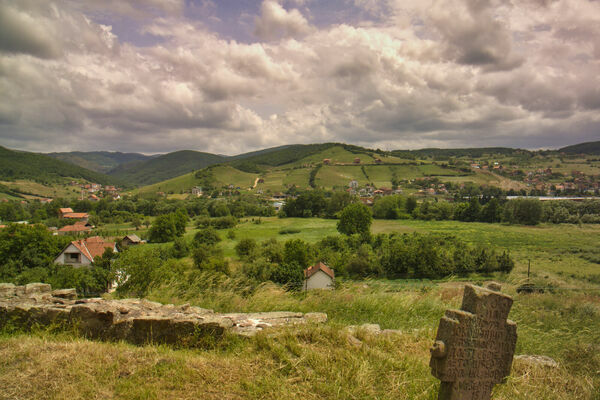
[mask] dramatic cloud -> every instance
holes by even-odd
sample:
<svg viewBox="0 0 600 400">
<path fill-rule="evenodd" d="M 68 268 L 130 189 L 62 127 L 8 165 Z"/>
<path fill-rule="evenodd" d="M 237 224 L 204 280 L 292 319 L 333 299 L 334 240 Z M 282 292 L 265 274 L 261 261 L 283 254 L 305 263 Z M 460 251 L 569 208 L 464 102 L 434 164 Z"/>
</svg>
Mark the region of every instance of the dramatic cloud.
<svg viewBox="0 0 600 400">
<path fill-rule="evenodd" d="M 273 39 L 283 37 L 295 37 L 305 35 L 311 31 L 308 21 L 304 17 L 296 8 L 289 11 L 285 10 L 276 0 L 264 0 L 261 6 L 261 15 L 255 19 L 255 29 L 254 33 L 261 39 Z"/>
<path fill-rule="evenodd" d="M 398 148 L 502 145 L 538 148 L 598 139 L 600 124 L 600 2 L 584 0 L 513 0 L 509 2 L 493 0 L 392 0 L 381 2 L 358 0 L 255 2 L 253 7 L 225 9 L 221 2 L 172 0 L 54 1 L 20 0 L 0 4 L 0 145 L 37 151 L 106 149 L 126 151 L 161 152 L 184 148 L 230 154 L 290 143 L 339 141 L 380 148 Z M 210 29 L 212 21 L 240 21 L 226 36 Z"/>
</svg>

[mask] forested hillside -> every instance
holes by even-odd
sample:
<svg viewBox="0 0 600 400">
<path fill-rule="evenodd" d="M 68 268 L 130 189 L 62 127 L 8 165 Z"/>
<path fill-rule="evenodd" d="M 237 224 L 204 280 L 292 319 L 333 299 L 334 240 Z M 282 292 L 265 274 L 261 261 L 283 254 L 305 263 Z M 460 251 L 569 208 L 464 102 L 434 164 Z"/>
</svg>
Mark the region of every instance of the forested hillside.
<svg viewBox="0 0 600 400">
<path fill-rule="evenodd" d="M 600 155 L 600 141 L 596 141 L 594 142 L 587 142 L 569 146 L 559 149 L 560 152 L 571 154 L 589 154 Z"/>
<path fill-rule="evenodd" d="M 165 154 L 145 161 L 124 164 L 109 172 L 109 174 L 122 180 L 137 185 L 146 185 L 162 181 L 194 171 L 215 164 L 226 161 L 228 157 L 219 155 L 187 150 Z"/>
<path fill-rule="evenodd" d="M 116 168 L 120 165 L 135 162 L 144 161 L 152 158 L 156 156 L 148 156 L 137 153 L 128 153 L 101 151 L 90 152 L 74 152 L 47 153 L 48 156 L 80 166 L 97 172 L 106 173 Z"/>
<path fill-rule="evenodd" d="M 46 155 L 21 151 L 14 151 L 0 146 L 0 180 L 7 181 L 11 181 L 17 179 L 24 179 L 44 183 L 49 183 L 54 182 L 59 178 L 65 177 L 78 178 L 102 184 L 119 184 L 119 180 L 109 176 L 80 167 L 51 157 Z"/>
</svg>

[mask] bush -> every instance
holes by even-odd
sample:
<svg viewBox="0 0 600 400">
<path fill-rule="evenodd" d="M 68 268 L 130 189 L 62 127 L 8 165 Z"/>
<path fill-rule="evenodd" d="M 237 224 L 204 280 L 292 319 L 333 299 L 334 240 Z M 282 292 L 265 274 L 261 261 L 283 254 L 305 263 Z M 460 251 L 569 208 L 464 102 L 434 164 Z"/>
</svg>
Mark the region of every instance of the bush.
<svg viewBox="0 0 600 400">
<path fill-rule="evenodd" d="M 257 248 L 257 243 L 255 239 L 250 238 L 246 238 L 241 240 L 236 244 L 235 249 L 237 255 L 241 258 L 249 257 Z"/>
<path fill-rule="evenodd" d="M 215 246 L 221 239 L 216 231 L 213 227 L 208 227 L 197 232 L 194 237 L 193 244 L 196 247 L 202 245 Z"/>
<path fill-rule="evenodd" d="M 301 231 L 301 230 L 294 228 L 286 228 L 279 230 L 279 232 L 278 233 L 282 235 L 285 234 L 293 234 L 300 233 Z"/>
</svg>

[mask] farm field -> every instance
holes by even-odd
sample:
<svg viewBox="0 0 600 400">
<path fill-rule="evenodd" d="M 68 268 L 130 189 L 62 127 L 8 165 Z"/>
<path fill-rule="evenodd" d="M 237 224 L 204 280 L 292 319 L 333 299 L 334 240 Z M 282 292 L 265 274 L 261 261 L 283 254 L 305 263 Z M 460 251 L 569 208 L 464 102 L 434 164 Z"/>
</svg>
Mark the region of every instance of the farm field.
<svg viewBox="0 0 600 400">
<path fill-rule="evenodd" d="M 433 232 L 453 235 L 469 243 L 494 247 L 501 251 L 506 249 L 516 261 L 515 270 L 505 279 L 516 284 L 526 278 L 528 264 L 530 259 L 532 276 L 545 286 L 574 287 L 600 287 L 600 265 L 592 260 L 600 260 L 600 238 L 597 234 L 600 226 L 591 224 L 577 225 L 564 224 L 558 225 L 542 225 L 533 227 L 501 224 L 469 223 L 453 221 L 388 220 L 375 220 L 371 228 L 372 233 L 390 233 Z M 219 231 L 222 239 L 220 246 L 228 258 L 236 259 L 234 247 L 240 239 L 251 238 L 260 241 L 275 238 L 279 240 L 300 239 L 313 243 L 328 235 L 337 235 L 336 220 L 313 218 L 289 218 L 265 217 L 259 218 L 255 217 L 242 219 L 240 224 L 235 228 L 236 238 L 232 240 L 226 237 L 226 230 Z M 279 234 L 279 231 L 291 228 L 298 229 L 300 233 L 286 234 Z M 186 235 L 191 238 L 197 230 L 190 227 Z"/>
<path fill-rule="evenodd" d="M 79 187 L 73 187 L 68 185 L 69 179 L 65 179 L 63 183 L 55 183 L 51 185 L 47 185 L 40 183 L 28 180 L 0 181 L 0 184 L 6 186 L 10 189 L 20 192 L 24 198 L 28 199 L 45 198 L 49 197 L 52 198 L 56 197 L 69 198 L 79 197 L 80 191 Z"/>
</svg>

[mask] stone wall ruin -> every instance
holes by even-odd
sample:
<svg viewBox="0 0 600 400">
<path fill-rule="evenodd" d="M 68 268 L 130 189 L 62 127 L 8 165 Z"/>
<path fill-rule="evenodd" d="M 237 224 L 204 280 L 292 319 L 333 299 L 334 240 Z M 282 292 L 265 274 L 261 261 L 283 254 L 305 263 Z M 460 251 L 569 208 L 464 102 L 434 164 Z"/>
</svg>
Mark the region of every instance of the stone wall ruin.
<svg viewBox="0 0 600 400">
<path fill-rule="evenodd" d="M 75 289 L 52 290 L 49 284 L 34 283 L 23 286 L 16 286 L 12 284 L 0 283 L 0 329 L 10 327 L 27 330 L 37 327 L 47 327 L 56 326 L 66 329 L 74 329 L 85 337 L 94 339 L 120 341 L 121 340 L 135 344 L 162 343 L 180 346 L 200 346 L 208 339 L 218 338 L 227 332 L 243 336 L 251 336 L 264 329 L 314 322 L 321 323 L 327 320 L 326 314 L 320 313 L 275 312 L 257 313 L 237 313 L 223 314 L 186 304 L 179 306 L 169 304 L 165 305 L 143 299 L 108 300 L 100 298 L 78 299 Z"/>
</svg>

